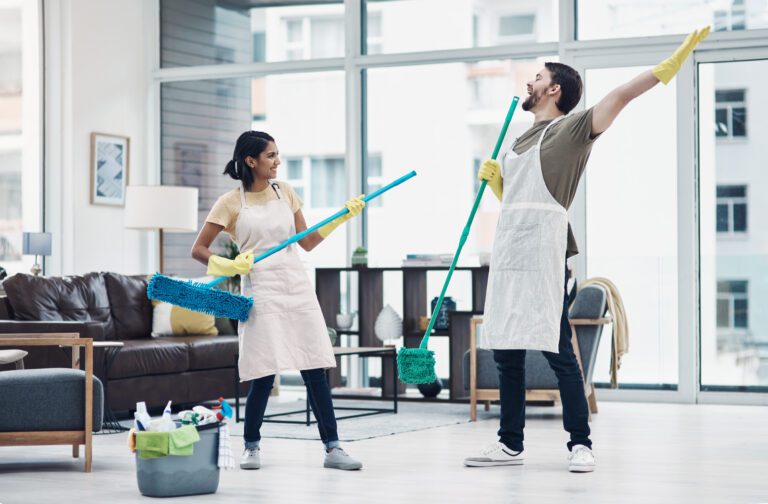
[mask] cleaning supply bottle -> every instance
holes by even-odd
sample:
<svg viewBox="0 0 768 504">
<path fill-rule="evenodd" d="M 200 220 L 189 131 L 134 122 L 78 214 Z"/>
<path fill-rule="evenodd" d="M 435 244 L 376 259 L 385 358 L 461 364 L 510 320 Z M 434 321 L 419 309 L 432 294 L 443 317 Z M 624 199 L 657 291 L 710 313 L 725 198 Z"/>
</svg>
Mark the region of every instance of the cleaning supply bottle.
<svg viewBox="0 0 768 504">
<path fill-rule="evenodd" d="M 164 410 L 159 426 L 158 430 L 161 432 L 167 432 L 175 429 L 176 426 L 172 418 L 172 414 L 171 407 L 172 401 L 169 400 Z"/>
<path fill-rule="evenodd" d="M 147 411 L 146 405 L 144 401 L 136 403 L 136 410 L 134 414 L 135 422 L 135 427 L 136 431 L 144 431 L 149 430 L 149 426 L 151 419 Z"/>
</svg>

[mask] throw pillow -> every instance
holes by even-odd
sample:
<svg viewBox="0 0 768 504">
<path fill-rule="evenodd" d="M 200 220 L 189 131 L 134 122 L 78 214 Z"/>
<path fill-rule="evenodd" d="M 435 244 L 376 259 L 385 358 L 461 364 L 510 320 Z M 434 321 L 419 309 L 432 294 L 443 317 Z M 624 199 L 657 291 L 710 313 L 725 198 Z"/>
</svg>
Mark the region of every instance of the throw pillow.
<svg viewBox="0 0 768 504">
<path fill-rule="evenodd" d="M 171 336 L 194 335 L 218 335 L 218 330 L 215 323 L 215 316 L 201 313 L 167 303 L 158 301 L 153 301 L 153 316 L 152 331 L 151 335 L 154 337 Z"/>
</svg>

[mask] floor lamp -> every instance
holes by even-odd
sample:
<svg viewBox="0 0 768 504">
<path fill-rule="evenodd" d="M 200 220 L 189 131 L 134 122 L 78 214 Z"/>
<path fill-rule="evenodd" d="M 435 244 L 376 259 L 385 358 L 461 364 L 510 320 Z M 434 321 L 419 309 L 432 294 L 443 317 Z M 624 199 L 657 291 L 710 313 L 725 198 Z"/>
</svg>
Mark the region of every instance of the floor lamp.
<svg viewBox="0 0 768 504">
<path fill-rule="evenodd" d="M 191 187 L 169 186 L 128 186 L 126 191 L 125 214 L 125 227 L 130 229 L 159 230 L 159 272 L 163 273 L 163 232 L 195 232 L 198 228 L 198 189 Z"/>
</svg>

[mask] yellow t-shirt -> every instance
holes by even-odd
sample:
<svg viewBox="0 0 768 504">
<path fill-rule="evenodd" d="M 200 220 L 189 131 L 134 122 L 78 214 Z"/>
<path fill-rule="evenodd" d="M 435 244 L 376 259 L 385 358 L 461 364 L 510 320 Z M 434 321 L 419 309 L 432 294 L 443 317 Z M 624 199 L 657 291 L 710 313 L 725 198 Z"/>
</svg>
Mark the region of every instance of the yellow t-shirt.
<svg viewBox="0 0 768 504">
<path fill-rule="evenodd" d="M 236 241 L 236 223 L 241 208 L 241 204 L 239 188 L 235 188 L 219 197 L 208 214 L 206 221 L 223 226 L 225 231 Z M 267 188 L 256 192 L 246 192 L 246 202 L 248 206 L 264 205 L 278 199 L 278 194 L 271 184 Z M 286 198 L 294 214 L 302 207 L 303 202 L 295 191 L 288 183 L 281 181 L 275 181 L 279 187 L 280 197 Z"/>
</svg>

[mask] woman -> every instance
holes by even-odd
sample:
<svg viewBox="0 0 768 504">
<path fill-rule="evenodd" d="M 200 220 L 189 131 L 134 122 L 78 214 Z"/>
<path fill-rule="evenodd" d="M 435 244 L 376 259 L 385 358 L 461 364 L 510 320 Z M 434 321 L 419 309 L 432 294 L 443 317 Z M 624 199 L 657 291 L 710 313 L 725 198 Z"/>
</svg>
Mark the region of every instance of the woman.
<svg viewBox="0 0 768 504">
<path fill-rule="evenodd" d="M 313 288 L 299 259 L 296 248 L 292 245 L 254 265 L 253 257 L 279 244 L 308 227 L 301 211 L 302 201 L 288 183 L 275 181 L 280 160 L 275 140 L 265 132 L 247 131 L 238 138 L 232 160 L 227 165 L 223 173 L 241 182 L 240 187 L 224 194 L 214 204 L 192 249 L 192 257 L 208 266 L 208 275 L 229 276 L 240 274 L 243 294 L 255 300 L 247 321 L 239 326 L 239 371 L 241 381 L 251 381 L 246 407 L 244 435 L 245 447 L 240 466 L 244 469 L 258 469 L 260 465 L 260 429 L 275 375 L 285 370 L 300 370 L 317 423 L 321 438 L 326 447 L 324 467 L 346 470 L 360 469 L 363 465 L 340 449 L 330 388 L 324 370 L 336 365 L 325 323 Z M 360 213 L 365 205 L 361 196 L 345 203 L 350 212 L 301 239 L 298 244 L 307 251 L 312 250 L 338 226 Z M 232 260 L 215 255 L 208 249 L 222 229 L 232 236 L 242 253 Z"/>
</svg>

